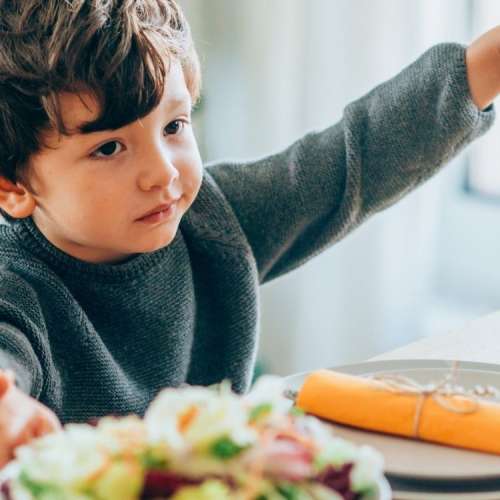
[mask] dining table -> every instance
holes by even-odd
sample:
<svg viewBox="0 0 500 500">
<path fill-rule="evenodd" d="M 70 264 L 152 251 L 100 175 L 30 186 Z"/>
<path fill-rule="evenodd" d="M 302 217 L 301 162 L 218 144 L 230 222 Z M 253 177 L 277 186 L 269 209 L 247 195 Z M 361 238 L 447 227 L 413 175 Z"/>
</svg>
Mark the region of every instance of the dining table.
<svg viewBox="0 0 500 500">
<path fill-rule="evenodd" d="M 380 354 L 369 359 L 370 362 L 381 362 L 399 360 L 444 360 L 464 362 L 485 363 L 492 365 L 497 365 L 500 372 L 500 310 L 477 319 L 471 320 L 459 328 L 443 333 L 431 335 L 390 351 Z M 500 499 L 500 493 L 496 494 L 478 493 L 468 495 L 462 492 L 459 496 L 457 491 L 457 498 L 464 499 Z M 411 495 L 398 496 L 397 485 L 393 485 L 394 491 L 393 496 L 394 500 L 411 500 Z M 428 495 L 429 500 L 435 498 L 441 498 L 440 495 Z M 415 498 L 424 498 L 424 495 L 416 495 Z M 432 461 L 433 457 L 429 455 L 428 460 Z"/>
<path fill-rule="evenodd" d="M 434 334 L 404 346 L 370 358 L 371 361 L 402 359 L 441 359 L 500 364 L 500 311 L 466 322 L 462 327 L 446 333 Z"/>
<path fill-rule="evenodd" d="M 380 376 L 407 380 L 424 398 L 434 397 L 434 389 L 428 389 L 449 382 L 453 390 L 465 390 L 470 403 L 484 399 L 486 403 L 500 404 L 500 311 L 470 321 L 451 331 L 432 335 L 358 363 L 330 367 L 334 372 L 370 378 Z M 323 412 L 321 401 L 329 401 L 315 397 L 311 401 L 337 436 L 360 446 L 367 445 L 378 451 L 384 459 L 384 471 L 392 492 L 389 496 L 394 500 L 500 500 L 500 453 L 480 451 L 476 448 L 465 449 L 420 439 L 416 436 L 412 438 L 345 425 L 328 418 Z M 290 395 L 300 390 L 310 372 L 303 372 L 286 378 Z M 489 443 L 484 428 L 473 427 L 468 435 L 483 435 Z M 490 448 L 500 450 L 500 445 L 493 444 Z M 389 495 L 378 495 L 385 500 Z"/>
</svg>

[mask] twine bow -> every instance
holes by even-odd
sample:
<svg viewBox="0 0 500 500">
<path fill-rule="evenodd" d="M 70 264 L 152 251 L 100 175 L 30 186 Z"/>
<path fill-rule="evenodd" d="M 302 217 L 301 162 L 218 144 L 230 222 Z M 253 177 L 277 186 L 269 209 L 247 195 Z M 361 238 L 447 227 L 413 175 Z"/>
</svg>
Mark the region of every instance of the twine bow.
<svg viewBox="0 0 500 500">
<path fill-rule="evenodd" d="M 440 406 L 446 410 L 459 414 L 469 414 L 474 413 L 478 410 L 479 406 L 478 398 L 474 395 L 454 383 L 456 376 L 458 365 L 458 361 L 453 362 L 452 371 L 445 376 L 439 383 L 421 384 L 410 378 L 402 375 L 384 374 L 376 374 L 369 377 L 382 383 L 386 389 L 398 394 L 419 395 L 417 402 L 414 420 L 413 434 L 415 438 L 419 438 L 419 430 L 423 406 L 427 398 L 430 397 Z M 453 403 L 453 396 L 460 396 L 466 401 L 473 404 L 467 407 Z"/>
</svg>

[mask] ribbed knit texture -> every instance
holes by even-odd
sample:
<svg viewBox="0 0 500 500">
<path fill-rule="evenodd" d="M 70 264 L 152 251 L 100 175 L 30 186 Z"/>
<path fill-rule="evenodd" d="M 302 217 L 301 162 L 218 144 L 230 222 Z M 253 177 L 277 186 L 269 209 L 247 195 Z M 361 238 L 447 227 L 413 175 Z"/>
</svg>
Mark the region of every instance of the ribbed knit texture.
<svg viewBox="0 0 500 500">
<path fill-rule="evenodd" d="M 160 388 L 188 383 L 207 385 L 229 378 L 240 393 L 248 388 L 257 349 L 259 313 L 258 286 L 293 269 L 346 235 L 368 217 L 394 202 L 428 178 L 462 148 L 487 130 L 494 118 L 493 108 L 481 113 L 470 98 L 466 75 L 464 46 L 443 43 L 431 49 L 400 74 L 346 107 L 342 121 L 326 130 L 308 134 L 281 153 L 245 164 L 229 162 L 206 165 L 200 194 L 183 219 L 174 241 L 168 247 L 152 253 L 139 255 L 117 265 L 84 263 L 63 253 L 44 238 L 30 218 L 0 228 L 0 367 L 14 369 L 21 388 L 54 410 L 63 422 L 78 421 L 106 414 L 142 413 Z"/>
</svg>

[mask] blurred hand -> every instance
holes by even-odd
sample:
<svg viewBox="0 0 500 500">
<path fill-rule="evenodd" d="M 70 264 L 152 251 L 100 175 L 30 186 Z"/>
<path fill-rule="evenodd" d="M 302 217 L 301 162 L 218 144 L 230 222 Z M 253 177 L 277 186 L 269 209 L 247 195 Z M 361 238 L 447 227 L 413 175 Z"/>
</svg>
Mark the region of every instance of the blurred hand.
<svg viewBox="0 0 500 500">
<path fill-rule="evenodd" d="M 466 58 L 467 72 L 471 96 L 476 105 L 481 109 L 486 108 L 497 97 L 500 92 L 500 26 L 496 26 L 471 43 L 467 50 Z"/>
<path fill-rule="evenodd" d="M 60 429 L 61 425 L 58 419 L 52 411 L 33 398 L 27 395 L 15 386 L 12 372 L 0 370 L 0 468 L 13 458 L 13 453 L 16 447 L 29 442 L 33 439 Z"/>
</svg>

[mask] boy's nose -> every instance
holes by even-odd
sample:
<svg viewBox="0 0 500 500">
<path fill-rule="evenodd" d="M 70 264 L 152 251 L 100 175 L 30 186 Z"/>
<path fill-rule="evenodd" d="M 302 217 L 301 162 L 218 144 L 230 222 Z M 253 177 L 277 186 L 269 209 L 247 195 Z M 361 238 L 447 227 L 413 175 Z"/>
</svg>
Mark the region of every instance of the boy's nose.
<svg viewBox="0 0 500 500">
<path fill-rule="evenodd" d="M 158 152 L 157 154 L 149 155 L 141 169 L 141 173 L 138 181 L 140 189 L 144 191 L 150 191 L 156 187 L 163 188 L 167 187 L 179 178 L 179 173 L 172 160 L 162 153 Z"/>
</svg>

